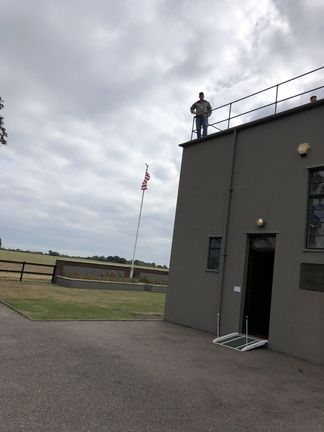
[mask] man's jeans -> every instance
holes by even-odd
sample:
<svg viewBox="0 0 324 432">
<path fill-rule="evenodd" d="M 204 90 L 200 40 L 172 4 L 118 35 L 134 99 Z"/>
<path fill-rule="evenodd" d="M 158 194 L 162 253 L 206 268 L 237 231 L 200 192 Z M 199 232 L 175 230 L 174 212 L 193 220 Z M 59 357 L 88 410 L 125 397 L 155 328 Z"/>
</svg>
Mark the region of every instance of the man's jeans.
<svg viewBox="0 0 324 432">
<path fill-rule="evenodd" d="M 203 128 L 203 136 L 207 136 L 208 118 L 207 116 L 196 116 L 196 124 L 197 134 L 197 138 L 200 138 L 201 136 L 201 128 Z"/>
</svg>

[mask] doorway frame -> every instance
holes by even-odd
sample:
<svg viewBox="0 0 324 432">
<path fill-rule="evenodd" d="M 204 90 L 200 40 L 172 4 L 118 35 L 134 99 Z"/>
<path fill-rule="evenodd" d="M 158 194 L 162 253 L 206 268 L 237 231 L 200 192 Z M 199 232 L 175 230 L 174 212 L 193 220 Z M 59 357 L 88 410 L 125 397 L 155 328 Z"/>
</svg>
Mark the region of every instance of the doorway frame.
<svg viewBox="0 0 324 432">
<path fill-rule="evenodd" d="M 275 268 L 275 258 L 276 250 L 277 232 L 264 233 L 249 232 L 251 233 L 246 233 L 246 240 L 245 259 L 244 270 L 243 285 L 243 289 L 241 303 L 241 307 L 239 327 L 242 333 L 245 333 L 246 322 L 245 311 L 245 305 L 247 297 L 248 286 L 250 263 L 251 250 L 252 242 L 253 238 L 260 237 L 272 237 L 275 239 L 275 243 L 273 251 L 273 261 L 272 276 L 271 291 L 269 309 L 269 328 L 267 338 L 269 338 L 271 319 L 272 300 L 273 292 L 273 280 Z"/>
</svg>

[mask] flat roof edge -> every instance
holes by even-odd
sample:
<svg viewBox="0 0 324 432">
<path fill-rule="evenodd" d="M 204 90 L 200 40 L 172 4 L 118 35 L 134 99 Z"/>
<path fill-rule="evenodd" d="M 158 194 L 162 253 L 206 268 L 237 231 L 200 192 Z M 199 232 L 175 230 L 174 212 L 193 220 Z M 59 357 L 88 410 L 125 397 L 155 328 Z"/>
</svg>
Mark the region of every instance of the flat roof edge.
<svg viewBox="0 0 324 432">
<path fill-rule="evenodd" d="M 211 134 L 204 137 L 198 138 L 179 144 L 179 147 L 187 147 L 191 145 L 199 144 L 203 142 L 214 138 L 217 136 L 221 136 L 233 133 L 234 130 L 239 130 L 248 128 L 260 124 L 268 122 L 303 111 L 310 109 L 315 109 L 320 106 L 324 105 L 324 98 L 314 103 L 309 103 L 296 107 L 277 113 L 264 117 L 245 123 L 220 131 Z"/>
</svg>

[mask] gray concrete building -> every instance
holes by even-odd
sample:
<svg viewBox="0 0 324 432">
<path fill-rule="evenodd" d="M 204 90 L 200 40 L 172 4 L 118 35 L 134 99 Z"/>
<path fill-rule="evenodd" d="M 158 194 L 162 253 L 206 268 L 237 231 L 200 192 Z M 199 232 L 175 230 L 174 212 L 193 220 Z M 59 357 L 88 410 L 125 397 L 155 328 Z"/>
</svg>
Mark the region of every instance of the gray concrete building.
<svg viewBox="0 0 324 432">
<path fill-rule="evenodd" d="M 324 361 L 324 99 L 313 103 L 306 103 L 297 107 L 181 144 L 183 151 L 164 320 L 202 330 L 220 336 L 235 332 L 244 334 L 247 322 L 249 334 L 268 340 L 268 348 L 323 365 Z"/>
</svg>

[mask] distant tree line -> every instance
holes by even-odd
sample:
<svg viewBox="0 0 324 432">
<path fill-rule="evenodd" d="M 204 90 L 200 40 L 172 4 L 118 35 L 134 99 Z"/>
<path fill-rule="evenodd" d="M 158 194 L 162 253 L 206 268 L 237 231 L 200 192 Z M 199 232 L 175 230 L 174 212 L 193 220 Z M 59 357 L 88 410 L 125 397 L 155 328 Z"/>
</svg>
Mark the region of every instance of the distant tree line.
<svg viewBox="0 0 324 432">
<path fill-rule="evenodd" d="M 90 257 L 72 256 L 61 254 L 57 251 L 49 250 L 47 254 L 40 251 L 35 251 L 16 249 L 10 249 L 10 248 L 6 250 L 9 250 L 18 252 L 22 252 L 34 254 L 39 254 L 44 255 L 42 254 L 58 257 L 73 258 L 84 259 L 114 263 L 127 264 L 131 265 L 132 261 L 118 256 L 107 256 L 109 257 L 99 256 L 95 255 Z M 150 263 L 139 260 L 134 260 L 134 265 L 138 266 L 158 268 L 168 269 L 167 265 L 158 265 L 154 262 Z M 0 248 L 2 248 L 2 242 L 0 238 Z"/>
</svg>

